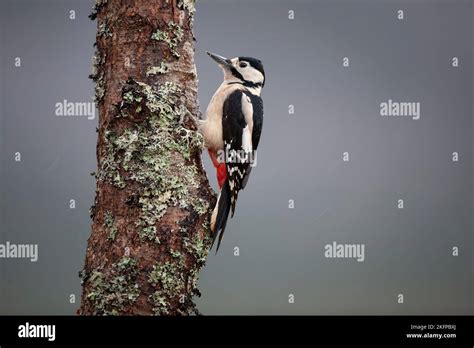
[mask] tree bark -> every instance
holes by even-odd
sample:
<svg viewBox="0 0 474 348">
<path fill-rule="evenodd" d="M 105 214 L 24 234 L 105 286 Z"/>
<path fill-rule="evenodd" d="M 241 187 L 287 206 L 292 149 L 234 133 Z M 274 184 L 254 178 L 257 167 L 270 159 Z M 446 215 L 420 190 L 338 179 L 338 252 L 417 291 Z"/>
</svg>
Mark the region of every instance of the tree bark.
<svg viewBox="0 0 474 348">
<path fill-rule="evenodd" d="M 199 272 L 206 260 L 210 244 L 209 220 L 215 197 L 201 163 L 202 138 L 197 132 L 191 115 L 198 116 L 199 112 L 192 26 L 194 0 L 138 0 L 132 1 L 98 0 L 91 18 L 97 18 L 96 54 L 91 78 L 96 82 L 95 95 L 99 110 L 97 153 L 98 166 L 95 202 L 91 209 L 92 231 L 88 243 L 84 269 L 80 272 L 83 288 L 79 315 L 186 315 L 197 312 L 192 296 L 200 295 L 197 286 Z"/>
</svg>

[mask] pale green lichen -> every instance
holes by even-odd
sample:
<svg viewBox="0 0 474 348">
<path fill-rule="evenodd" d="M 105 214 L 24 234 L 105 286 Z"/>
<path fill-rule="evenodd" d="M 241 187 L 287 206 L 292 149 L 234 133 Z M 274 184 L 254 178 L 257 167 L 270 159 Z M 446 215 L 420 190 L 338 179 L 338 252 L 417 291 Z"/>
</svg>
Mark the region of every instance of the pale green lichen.
<svg viewBox="0 0 474 348">
<path fill-rule="evenodd" d="M 120 161 L 116 157 L 116 149 L 115 142 L 117 141 L 117 137 L 115 133 L 106 129 L 103 139 L 105 146 L 105 154 L 100 157 L 101 162 L 97 174 L 96 173 L 97 180 L 107 182 L 119 188 L 124 188 L 126 185 L 125 180 L 120 173 L 119 169 L 120 165 Z"/>
<path fill-rule="evenodd" d="M 178 46 L 181 42 L 183 38 L 184 33 L 181 27 L 177 24 L 172 21 L 168 23 L 168 31 L 157 30 L 152 34 L 151 39 L 163 42 L 165 42 L 168 46 L 173 55 L 177 58 L 181 57 L 178 51 Z"/>
<path fill-rule="evenodd" d="M 123 99 L 122 105 L 123 107 L 124 103 L 129 103 L 138 102 L 138 103 L 142 101 L 142 97 L 140 96 L 134 96 L 132 91 L 130 91 L 125 93 L 124 93 L 122 97 Z"/>
<path fill-rule="evenodd" d="M 206 213 L 209 209 L 210 208 L 209 203 L 209 202 L 203 199 L 199 198 L 198 198 L 193 207 L 194 209 L 198 215 L 202 215 Z"/>
<path fill-rule="evenodd" d="M 172 206 L 186 209 L 190 213 L 185 219 L 179 222 L 182 245 L 175 245 L 168 250 L 169 257 L 155 264 L 148 276 L 148 281 L 155 289 L 148 299 L 157 315 L 176 313 L 181 314 L 198 313 L 191 298 L 200 295 L 197 286 L 199 272 L 206 259 L 210 244 L 210 239 L 200 237 L 193 225 L 197 216 L 209 213 L 210 205 L 197 194 L 199 187 L 197 168 L 192 162 L 194 157 L 203 147 L 203 138 L 197 131 L 188 129 L 183 125 L 183 120 L 189 113 L 180 97 L 184 93 L 176 84 L 168 81 L 157 87 L 129 79 L 122 90 L 122 100 L 117 107 L 117 116 L 130 118 L 136 121 L 127 124 L 126 129 L 114 127 L 114 121 L 108 124 L 103 136 L 103 154 L 99 168 L 97 178 L 120 188 L 126 187 L 130 183 L 138 183 L 138 189 L 127 200 L 127 204 L 138 208 L 137 232 L 141 239 L 155 243 L 161 242 L 158 236 L 166 238 L 171 231 L 166 230 L 166 224 L 159 223 Z M 114 222 L 107 218 L 107 225 L 114 226 Z M 137 115 L 139 109 L 142 116 Z"/>
<path fill-rule="evenodd" d="M 143 123 L 138 123 L 124 130 L 119 135 L 109 130 L 104 133 L 105 151 L 97 178 L 121 188 L 126 186 L 127 181 L 134 181 L 140 183 L 142 188 L 138 196 L 138 204 L 141 209 L 137 223 L 140 238 L 159 243 L 156 226 L 170 206 L 184 208 L 196 206 L 199 214 L 204 214 L 207 206 L 203 200 L 195 197 L 189 192 L 190 188 L 198 189 L 200 184 L 196 181 L 197 173 L 195 166 L 186 164 L 183 160 L 190 160 L 192 151 L 203 146 L 202 136 L 198 132 L 184 128 L 181 121 L 187 111 L 178 96 L 182 92 L 177 85 L 169 81 L 156 88 L 141 82 L 129 81 L 128 87 L 123 91 L 119 114 L 126 115 L 139 107 L 148 108 L 149 114 Z"/>
<path fill-rule="evenodd" d="M 108 37 L 112 37 L 112 31 L 111 33 L 109 26 L 105 23 L 103 23 L 98 26 L 97 34 L 99 37 L 103 37 L 107 38 Z"/>
<path fill-rule="evenodd" d="M 137 233 L 143 240 L 159 244 L 161 236 L 165 241 L 170 240 L 170 246 L 165 257 L 156 263 L 151 271 L 147 264 L 148 282 L 142 290 L 148 294 L 151 286 L 154 290 L 148 298 L 156 315 L 199 313 L 192 301 L 193 296 L 201 296 L 197 287 L 199 272 L 206 260 L 211 240 L 207 237 L 203 237 L 197 232 L 201 226 L 196 217 L 209 213 L 210 204 L 199 196 L 198 172 L 193 162 L 196 155 L 203 146 L 203 138 L 197 131 L 186 128 L 182 120 L 190 114 L 184 104 L 184 93 L 174 82 L 166 82 L 157 87 L 129 79 L 122 90 L 122 101 L 116 105 L 117 114 L 107 120 L 100 137 L 101 152 L 97 179 L 119 188 L 133 187 L 133 194 L 127 189 L 126 204 L 137 210 Z M 137 262 L 129 256 L 125 256 L 108 268 L 100 267 L 87 276 L 90 282 L 87 297 L 98 315 L 113 315 L 127 313 L 139 297 L 138 274 Z M 179 58 L 184 32 L 178 24 L 171 22 L 163 31 L 157 30 L 151 38 L 165 43 L 174 57 Z M 96 101 L 101 101 L 105 93 L 104 72 L 105 57 L 96 52 L 93 77 L 96 82 Z M 162 219 L 172 207 L 179 207 L 189 214 L 179 223 L 179 229 L 168 230 L 166 219 Z M 117 233 L 117 222 L 111 211 L 105 211 L 103 221 L 109 239 L 115 240 Z M 178 0 L 179 8 L 188 13 L 191 23 L 195 9 L 193 0 Z M 168 73 L 168 66 L 162 61 L 159 66 L 149 67 L 146 76 Z M 98 26 L 98 37 L 109 37 L 113 34 L 105 23 Z M 95 16 L 107 0 L 97 0 Z M 202 226 L 208 230 L 210 224 L 204 220 Z M 179 233 L 179 240 L 175 239 L 174 233 Z M 188 42 L 181 51 L 186 51 Z"/>
<path fill-rule="evenodd" d="M 168 315 L 169 313 L 169 304 L 166 297 L 163 293 L 162 291 L 156 291 L 149 296 L 149 300 L 153 305 L 153 311 L 155 315 Z"/>
<path fill-rule="evenodd" d="M 106 54 L 102 55 L 100 51 L 96 50 L 94 55 L 92 59 L 92 71 L 89 76 L 95 83 L 94 91 L 95 89 L 94 98 L 94 102 L 100 102 L 105 94 L 105 82 L 104 77 L 103 66 L 105 63 Z"/>
<path fill-rule="evenodd" d="M 119 315 L 129 306 L 135 302 L 139 296 L 139 287 L 136 278 L 138 273 L 136 261 L 130 257 L 124 255 L 117 263 L 113 264 L 108 272 L 103 272 L 100 270 L 93 271 L 88 279 L 91 289 L 86 298 L 93 304 L 94 311 L 93 315 Z M 81 278 L 86 278 L 83 273 Z"/>
<path fill-rule="evenodd" d="M 150 76 L 158 74 L 165 74 L 168 70 L 168 66 L 163 62 L 161 62 L 160 66 L 156 67 L 157 66 L 154 66 L 148 69 L 146 73 L 147 76 Z"/>
<path fill-rule="evenodd" d="M 180 298 L 190 296 L 186 294 L 186 284 L 184 272 L 181 266 L 167 261 L 162 264 L 157 263 L 153 266 L 153 270 L 148 274 L 148 281 L 153 287 L 157 288 L 153 294 L 148 298 L 153 306 L 153 310 L 156 315 L 165 315 L 170 313 L 171 307 L 171 301 L 179 302 Z"/>
<path fill-rule="evenodd" d="M 186 251 L 194 257 L 198 264 L 202 265 L 205 263 L 208 253 L 211 242 L 211 240 L 209 237 L 201 238 L 199 235 L 195 234 L 192 238 L 186 237 L 183 240 L 183 244 Z"/>
<path fill-rule="evenodd" d="M 188 10 L 188 12 L 193 13 L 195 13 L 195 5 L 196 1 L 194 0 L 179 0 L 178 2 L 178 6 L 179 8 Z"/>
<path fill-rule="evenodd" d="M 113 212 L 106 210 L 104 216 L 104 227 L 107 229 L 108 233 L 108 239 L 112 240 L 113 241 L 115 240 L 118 229 L 115 225 L 115 219 L 112 213 Z"/>
<path fill-rule="evenodd" d="M 170 252 L 171 256 L 174 258 L 179 259 L 181 260 L 183 256 L 183 255 L 180 251 L 171 249 Z"/>
<path fill-rule="evenodd" d="M 170 251 L 169 249 L 170 254 L 179 268 L 183 268 L 185 265 L 186 259 L 186 255 L 180 251 L 178 250 L 171 249 Z"/>
<path fill-rule="evenodd" d="M 178 3 L 178 7 L 183 10 L 187 10 L 189 17 L 190 22 L 192 25 L 194 16 L 196 10 L 195 5 L 195 0 L 179 0 Z"/>
<path fill-rule="evenodd" d="M 149 273 L 148 278 L 148 282 L 154 286 L 160 285 L 163 290 L 166 291 L 174 292 L 175 294 L 184 287 L 184 282 L 182 278 L 181 280 L 179 269 L 176 265 L 170 262 L 166 262 L 163 264 L 158 264 L 158 263 L 153 266 L 153 270 Z M 178 274 L 178 282 L 176 282 L 176 277 Z"/>
</svg>

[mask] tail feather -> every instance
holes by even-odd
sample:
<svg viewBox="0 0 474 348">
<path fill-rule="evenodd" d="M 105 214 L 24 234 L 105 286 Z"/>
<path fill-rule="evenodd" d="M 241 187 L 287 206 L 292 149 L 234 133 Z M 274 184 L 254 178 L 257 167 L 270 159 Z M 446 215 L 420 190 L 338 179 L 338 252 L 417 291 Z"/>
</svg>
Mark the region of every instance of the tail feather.
<svg viewBox="0 0 474 348">
<path fill-rule="evenodd" d="M 226 180 L 222 187 L 215 209 L 216 210 L 213 214 L 213 219 L 215 216 L 215 220 L 211 222 L 211 226 L 213 226 L 213 232 L 214 234 L 211 249 L 215 242 L 219 234 L 216 254 L 219 249 L 221 242 L 225 229 L 231 206 L 231 194 L 228 180 Z"/>
</svg>

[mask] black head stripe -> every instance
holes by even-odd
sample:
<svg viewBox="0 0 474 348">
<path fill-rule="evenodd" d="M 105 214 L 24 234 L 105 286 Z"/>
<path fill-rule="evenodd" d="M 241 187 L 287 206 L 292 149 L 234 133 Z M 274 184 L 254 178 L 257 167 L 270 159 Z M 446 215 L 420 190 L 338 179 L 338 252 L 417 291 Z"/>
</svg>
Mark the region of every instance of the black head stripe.
<svg viewBox="0 0 474 348">
<path fill-rule="evenodd" d="M 242 81 L 244 80 L 243 76 L 239 73 L 235 67 L 231 67 L 231 69 L 230 69 L 233 76 L 235 76 L 237 78 Z"/>
<path fill-rule="evenodd" d="M 263 84 L 261 83 L 255 83 L 248 81 L 241 81 L 237 82 L 232 82 L 228 83 L 229 85 L 232 84 L 240 84 L 246 87 L 255 88 L 259 87 L 263 87 Z"/>
<path fill-rule="evenodd" d="M 245 57 L 239 57 L 239 61 L 245 61 L 249 63 L 252 67 L 262 73 L 265 82 L 265 74 L 262 62 L 259 60 L 251 57 L 247 57 L 243 56 Z M 263 82 L 263 84 L 262 87 L 264 84 Z"/>
<path fill-rule="evenodd" d="M 254 83 L 250 81 L 244 80 L 244 77 L 238 72 L 236 68 L 232 67 L 231 70 L 232 75 L 239 79 L 241 82 L 240 83 L 247 87 L 263 87 L 263 84 L 261 83 Z"/>
</svg>

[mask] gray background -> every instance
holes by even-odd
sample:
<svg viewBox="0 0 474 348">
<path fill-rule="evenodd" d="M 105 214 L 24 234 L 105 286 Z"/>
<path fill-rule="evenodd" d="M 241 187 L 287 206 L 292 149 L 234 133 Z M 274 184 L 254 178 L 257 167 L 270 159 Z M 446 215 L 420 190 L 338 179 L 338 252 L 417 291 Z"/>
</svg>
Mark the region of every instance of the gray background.
<svg viewBox="0 0 474 348">
<path fill-rule="evenodd" d="M 206 314 L 473 314 L 473 167 L 472 88 L 473 4 L 469 1 L 231 1 L 199 0 L 195 19 L 196 51 L 200 104 L 203 111 L 223 76 L 204 51 L 208 50 L 227 56 L 250 55 L 263 60 L 268 80 L 264 89 L 265 123 L 257 163 L 247 189 L 240 195 L 235 218 L 230 220 L 219 255 L 211 253 L 200 280 L 199 309 Z M 89 78 L 96 24 L 87 18 L 94 1 L 50 1 L 4 0 L 0 2 L 1 36 L 0 55 L 1 79 L 1 170 L 0 243 L 39 243 L 39 261 L 0 259 L 0 314 L 73 314 L 79 304 L 69 304 L 69 294 L 81 295 L 77 272 L 82 268 L 90 225 L 88 210 L 93 201 L 95 184 L 89 173 L 95 170 L 96 119 L 55 117 L 55 102 L 92 100 L 93 85 Z M 379 103 L 389 100 L 421 102 L 421 120 L 379 117 Z M 323 258 L 325 243 L 365 243 L 365 261 Z M 454 70 L 450 64 L 452 56 L 460 57 L 460 67 Z M 405 9 L 405 21 L 396 20 L 396 10 Z M 14 68 L 13 59 L 18 56 L 22 58 L 22 68 Z M 461 248 L 459 257 L 450 256 L 453 245 Z M 452 151 L 460 152 L 460 162 L 451 162 Z M 342 57 L 350 57 L 350 68 L 342 68 Z M 342 162 L 342 152 L 350 152 L 350 163 Z M 397 199 L 405 200 L 405 210 L 397 210 Z M 396 297 L 403 292 L 406 303 L 397 305 Z M 23 155 L 20 164 L 13 160 L 17 150 Z M 76 210 L 69 210 L 69 199 L 76 199 Z M 76 10 L 76 20 L 69 20 L 68 10 Z M 288 115 L 288 104 L 295 105 L 295 115 Z M 288 10 L 295 10 L 295 20 L 288 20 Z M 295 294 L 295 304 L 288 304 L 289 293 Z M 288 209 L 288 199 L 295 200 L 295 209 Z M 240 247 L 240 257 L 233 256 L 233 247 Z M 208 174 L 215 187 L 215 174 Z"/>
</svg>

